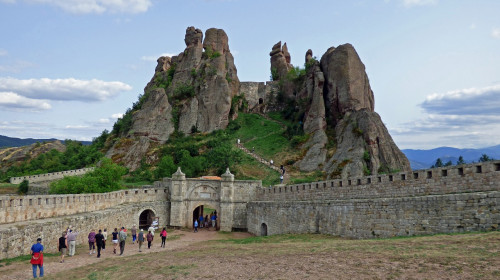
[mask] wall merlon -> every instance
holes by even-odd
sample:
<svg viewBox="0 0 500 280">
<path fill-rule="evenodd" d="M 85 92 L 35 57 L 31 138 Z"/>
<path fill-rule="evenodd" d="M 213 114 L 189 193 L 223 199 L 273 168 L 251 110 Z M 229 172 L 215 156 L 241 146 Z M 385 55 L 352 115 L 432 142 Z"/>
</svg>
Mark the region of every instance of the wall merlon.
<svg viewBox="0 0 500 280">
<path fill-rule="evenodd" d="M 84 168 L 80 169 L 63 171 L 59 172 L 41 174 L 28 176 L 15 177 L 11 177 L 10 179 L 10 183 L 15 184 L 19 184 L 23 181 L 26 180 L 30 183 L 34 183 L 50 181 L 61 179 L 65 176 L 73 176 L 82 175 L 86 173 L 94 170 L 94 167 L 90 167 L 88 168 Z"/>
</svg>

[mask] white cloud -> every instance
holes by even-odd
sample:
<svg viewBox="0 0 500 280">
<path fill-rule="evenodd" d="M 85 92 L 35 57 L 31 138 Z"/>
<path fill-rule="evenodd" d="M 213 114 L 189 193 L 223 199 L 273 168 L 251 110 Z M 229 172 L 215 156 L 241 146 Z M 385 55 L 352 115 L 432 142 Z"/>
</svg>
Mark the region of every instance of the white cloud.
<svg viewBox="0 0 500 280">
<path fill-rule="evenodd" d="M 435 114 L 446 115 L 498 115 L 500 112 L 500 85 L 481 88 L 472 88 L 456 90 L 441 94 L 435 93 L 428 96 L 424 102 L 420 105 L 426 112 Z"/>
<path fill-rule="evenodd" d="M 3 49 L 0 49 L 0 56 L 5 56 L 9 53 L 5 50 Z"/>
<path fill-rule="evenodd" d="M 68 129 L 86 129 L 90 127 L 87 125 L 66 125 L 65 128 Z"/>
<path fill-rule="evenodd" d="M 124 114 L 122 113 L 115 113 L 117 114 L 113 114 L 112 117 L 113 118 L 115 119 L 122 118 Z"/>
<path fill-rule="evenodd" d="M 37 99 L 62 100 L 66 101 L 75 100 L 87 102 L 92 101 L 103 101 L 111 98 L 123 91 L 130 91 L 132 87 L 124 83 L 115 81 L 111 82 L 107 82 L 95 79 L 89 80 L 78 80 L 73 78 L 63 79 L 49 79 L 47 78 L 22 80 L 8 77 L 10 78 L 0 78 L 0 90 L 14 92 L 25 97 Z"/>
<path fill-rule="evenodd" d="M 175 56 L 178 54 L 170 53 L 163 53 L 157 56 L 142 56 L 141 59 L 145 61 L 157 61 L 158 58 L 164 56 L 173 57 L 171 56 Z"/>
<path fill-rule="evenodd" d="M 500 28 L 494 28 L 491 33 L 491 35 L 493 38 L 500 39 Z"/>
<path fill-rule="evenodd" d="M 477 25 L 476 27 L 476 24 L 473 23 L 469 25 L 469 29 L 474 30 L 472 29 L 476 29 Z"/>
<path fill-rule="evenodd" d="M 0 92 L 0 107 L 7 109 L 18 110 L 23 110 L 36 111 L 47 110 L 51 109 L 51 105 L 45 100 L 36 99 L 32 99 L 21 96 L 13 92 Z"/>
<path fill-rule="evenodd" d="M 438 0 L 403 0 L 403 5 L 407 7 L 420 6 L 430 5 L 434 5 L 438 3 Z"/>
<path fill-rule="evenodd" d="M 455 90 L 444 93 L 437 93 L 429 95 L 424 102 L 420 105 L 424 110 L 425 115 L 420 119 L 410 122 L 404 123 L 389 129 L 395 140 L 402 148 L 434 148 L 438 146 L 449 146 L 461 148 L 474 148 L 485 147 L 499 144 L 500 134 L 500 85 L 487 87 Z"/>
<path fill-rule="evenodd" d="M 78 14 L 88 14 L 92 13 L 101 14 L 106 12 L 113 13 L 142 13 L 147 11 L 152 5 L 151 0 L 24 0 L 24 2 L 41 4 L 45 4 L 58 7 L 67 12 Z M 7 0 L 7 2 L 13 3 L 14 1 Z"/>
<path fill-rule="evenodd" d="M 110 119 L 106 118 L 102 118 L 98 120 L 98 123 L 102 124 L 106 124 L 110 123 Z"/>
</svg>

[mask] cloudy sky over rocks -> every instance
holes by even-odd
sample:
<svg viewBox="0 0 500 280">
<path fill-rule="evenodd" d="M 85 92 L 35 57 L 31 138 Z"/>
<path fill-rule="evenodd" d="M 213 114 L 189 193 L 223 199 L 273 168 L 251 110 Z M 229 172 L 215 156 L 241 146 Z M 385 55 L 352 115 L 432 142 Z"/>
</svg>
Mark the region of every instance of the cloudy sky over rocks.
<svg viewBox="0 0 500 280">
<path fill-rule="evenodd" d="M 430 148 L 444 146 L 473 148 L 500 145 L 500 1 L 424 0 L 367 0 L 361 1 L 303 0 L 178 0 L 0 0 L 0 121 L 0 135 L 24 138 L 48 138 L 90 140 L 106 129 L 111 130 L 113 124 L 137 99 L 152 76 L 158 56 L 179 54 L 184 48 L 184 32 L 189 25 L 205 30 L 214 26 L 226 30 L 240 81 L 267 81 L 270 75 L 269 52 L 277 41 L 287 42 L 294 66 L 303 66 L 305 52 L 310 48 L 318 59 L 329 47 L 347 43 L 353 44 L 365 65 L 375 97 L 375 109 L 380 115 L 400 148 Z"/>
</svg>

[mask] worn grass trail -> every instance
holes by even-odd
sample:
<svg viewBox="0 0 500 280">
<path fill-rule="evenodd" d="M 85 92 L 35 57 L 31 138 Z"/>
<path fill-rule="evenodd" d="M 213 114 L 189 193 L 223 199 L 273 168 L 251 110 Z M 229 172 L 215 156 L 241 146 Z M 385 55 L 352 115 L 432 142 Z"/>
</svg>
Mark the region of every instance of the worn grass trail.
<svg viewBox="0 0 500 280">
<path fill-rule="evenodd" d="M 331 236 L 311 234 L 270 236 L 271 237 L 250 237 L 243 233 L 219 233 L 203 231 L 199 233 L 183 232 L 181 237 L 167 244 L 167 250 L 156 250 L 150 253 L 135 253 L 122 257 L 107 256 L 99 261 L 60 271 L 47 273 L 48 279 L 500 279 L 500 232 L 478 233 L 367 240 L 349 240 Z M 30 275 L 29 263 L 21 263 L 25 275 Z M 6 279 L 23 279 L 28 278 L 1 278 Z M 1 276 L 4 272 L 0 269 Z"/>
</svg>

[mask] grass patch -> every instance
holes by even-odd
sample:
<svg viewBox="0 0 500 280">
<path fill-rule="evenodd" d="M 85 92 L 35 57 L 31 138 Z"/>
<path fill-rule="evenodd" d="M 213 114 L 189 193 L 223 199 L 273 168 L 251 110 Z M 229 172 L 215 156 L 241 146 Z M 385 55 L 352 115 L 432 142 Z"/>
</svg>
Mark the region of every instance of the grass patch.
<svg viewBox="0 0 500 280">
<path fill-rule="evenodd" d="M 0 183 L 0 194 L 16 194 L 18 189 L 18 186 L 20 186 L 16 184 L 4 183 Z"/>
</svg>

